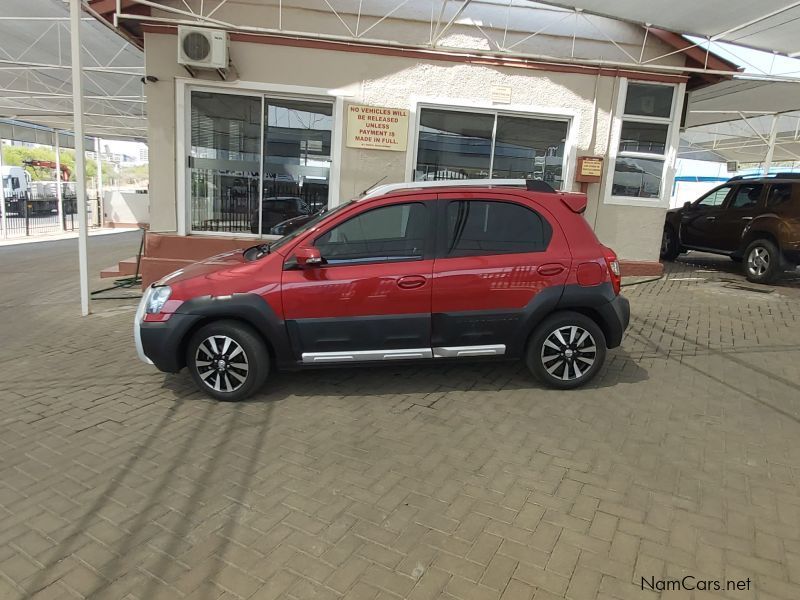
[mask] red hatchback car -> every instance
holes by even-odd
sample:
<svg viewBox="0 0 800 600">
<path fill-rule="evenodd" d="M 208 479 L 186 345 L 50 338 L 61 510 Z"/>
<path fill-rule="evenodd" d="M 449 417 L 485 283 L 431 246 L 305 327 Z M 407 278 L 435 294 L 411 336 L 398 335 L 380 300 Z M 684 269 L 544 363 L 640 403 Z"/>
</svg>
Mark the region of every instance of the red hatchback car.
<svg viewBox="0 0 800 600">
<path fill-rule="evenodd" d="M 135 317 L 135 339 L 140 358 L 166 372 L 177 372 L 186 365 L 199 388 L 219 400 L 240 400 L 259 390 L 272 370 L 403 360 L 455 360 L 482 357 L 524 359 L 536 378 L 553 388 L 575 388 L 594 378 L 604 361 L 607 348 L 618 347 L 629 320 L 629 304 L 620 294 L 620 270 L 615 254 L 600 243 L 582 215 L 587 203 L 584 194 L 556 192 L 539 181 L 505 180 L 491 182 L 433 182 L 382 186 L 362 198 L 332 209 L 277 241 L 219 255 L 168 275 L 147 289 Z"/>
</svg>

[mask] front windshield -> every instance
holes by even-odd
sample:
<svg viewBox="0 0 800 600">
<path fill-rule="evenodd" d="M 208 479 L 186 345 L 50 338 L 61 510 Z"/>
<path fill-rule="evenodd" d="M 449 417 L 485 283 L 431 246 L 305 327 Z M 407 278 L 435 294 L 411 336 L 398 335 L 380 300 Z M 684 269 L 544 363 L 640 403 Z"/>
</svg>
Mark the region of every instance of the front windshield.
<svg viewBox="0 0 800 600">
<path fill-rule="evenodd" d="M 325 212 L 321 213 L 297 229 L 277 240 L 269 244 L 269 250 L 271 251 L 284 245 L 303 233 L 316 226 L 321 222 L 331 216 L 337 213 L 346 207 L 352 204 L 353 201 L 349 201 Z"/>
</svg>

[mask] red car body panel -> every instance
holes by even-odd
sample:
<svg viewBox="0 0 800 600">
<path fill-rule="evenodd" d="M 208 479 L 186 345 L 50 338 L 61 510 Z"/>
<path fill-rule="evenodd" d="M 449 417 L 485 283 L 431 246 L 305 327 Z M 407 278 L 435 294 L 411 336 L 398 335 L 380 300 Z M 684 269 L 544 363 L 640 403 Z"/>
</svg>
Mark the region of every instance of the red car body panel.
<svg viewBox="0 0 800 600">
<path fill-rule="evenodd" d="M 558 307 L 582 306 L 588 295 L 564 292 L 569 289 L 598 289 L 590 301 L 598 306 L 611 302 L 620 289 L 610 270 L 614 255 L 600 244 L 582 214 L 587 202 L 584 194 L 529 192 L 519 188 L 453 187 L 402 190 L 348 204 L 261 257 L 249 261 L 241 250 L 218 255 L 165 277 L 155 285 L 170 285 L 172 294 L 159 313 L 146 315 L 143 321 L 153 329 L 142 334 L 154 353 L 180 352 L 180 339 L 169 341 L 167 350 L 158 349 L 159 327 L 182 328 L 174 337 L 183 336 L 208 315 L 225 317 L 225 305 L 240 313 L 230 315 L 262 322 L 254 324 L 268 339 L 279 366 L 301 365 L 305 353 L 389 349 L 424 348 L 491 344 L 509 348 L 508 355 L 520 356 L 531 327 Z M 314 246 L 314 241 L 334 227 L 369 209 L 401 203 L 424 203 L 429 209 L 429 235 L 420 259 L 298 266 L 295 259 L 296 249 Z M 448 201 L 496 201 L 518 204 L 535 211 L 551 228 L 550 240 L 542 251 L 449 257 L 437 246 L 445 230 L 443 217 Z M 627 323 L 627 302 L 623 308 L 601 308 L 616 324 L 609 340 L 617 346 Z M 163 370 L 177 370 L 183 365 L 183 356 L 165 357 L 155 362 Z"/>
<path fill-rule="evenodd" d="M 441 257 L 435 259 L 432 312 L 436 313 L 521 308 L 528 304 L 535 295 L 546 287 L 563 285 L 567 279 L 572 259 L 566 239 L 555 218 L 549 210 L 531 198 L 511 193 L 494 192 L 489 199 L 514 203 L 532 208 L 550 222 L 553 232 L 545 252 L 501 254 L 461 257 Z M 487 200 L 486 191 L 468 191 L 438 193 L 439 201 L 474 200 Z M 546 264 L 554 267 L 552 275 L 540 270 Z"/>
</svg>

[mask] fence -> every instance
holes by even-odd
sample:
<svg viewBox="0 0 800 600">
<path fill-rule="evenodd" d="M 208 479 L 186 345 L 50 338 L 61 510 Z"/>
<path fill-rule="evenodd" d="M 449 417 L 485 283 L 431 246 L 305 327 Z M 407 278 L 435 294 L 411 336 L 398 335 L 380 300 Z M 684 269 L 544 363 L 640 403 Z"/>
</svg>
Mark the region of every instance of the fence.
<svg viewBox="0 0 800 600">
<path fill-rule="evenodd" d="M 59 212 L 59 205 L 55 188 L 51 190 L 29 190 L 22 194 L 7 194 L 5 200 L 3 225 L 0 234 L 3 239 L 7 239 L 59 233 L 63 231 L 77 231 L 79 223 L 77 212 L 77 201 L 74 190 L 65 185 L 62 201 L 63 210 Z M 98 225 L 97 220 L 99 213 L 99 200 L 95 197 L 87 200 L 90 228 Z"/>
</svg>

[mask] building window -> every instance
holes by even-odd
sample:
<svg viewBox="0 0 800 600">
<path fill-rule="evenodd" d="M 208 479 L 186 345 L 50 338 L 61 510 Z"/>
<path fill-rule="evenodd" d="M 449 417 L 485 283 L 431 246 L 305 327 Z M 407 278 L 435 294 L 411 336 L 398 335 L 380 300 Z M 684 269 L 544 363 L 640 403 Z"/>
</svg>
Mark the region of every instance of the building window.
<svg viewBox="0 0 800 600">
<path fill-rule="evenodd" d="M 615 160 L 611 192 L 612 196 L 656 201 L 660 198 L 665 170 L 673 113 L 673 104 L 674 86 L 637 83 L 628 83 L 620 132 L 620 137 Z"/>
<path fill-rule="evenodd" d="M 331 140 L 333 128 L 333 107 L 331 103 L 276 99 L 264 96 L 191 90 L 189 146 L 190 224 L 191 231 L 268 234 L 271 227 L 284 220 L 309 213 L 327 206 L 331 164 Z"/>
<path fill-rule="evenodd" d="M 414 180 L 421 180 L 534 178 L 546 181 L 556 188 L 563 188 L 563 167 L 565 143 L 568 130 L 568 122 L 564 120 L 503 114 L 491 111 L 472 112 L 431 108 L 421 108 Z"/>
</svg>

